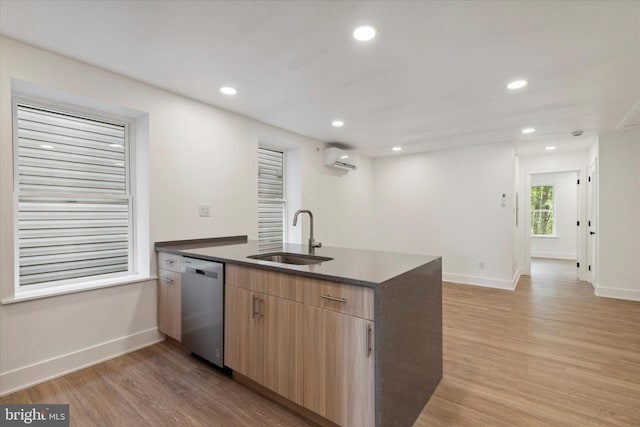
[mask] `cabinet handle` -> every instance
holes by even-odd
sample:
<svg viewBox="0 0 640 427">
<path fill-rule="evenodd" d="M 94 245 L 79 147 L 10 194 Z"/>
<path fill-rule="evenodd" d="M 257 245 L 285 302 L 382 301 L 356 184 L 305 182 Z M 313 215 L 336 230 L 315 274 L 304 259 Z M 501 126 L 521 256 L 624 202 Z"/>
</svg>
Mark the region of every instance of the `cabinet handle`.
<svg viewBox="0 0 640 427">
<path fill-rule="evenodd" d="M 259 313 L 259 317 L 264 317 L 265 300 L 263 299 L 259 299 L 259 301 L 261 304 L 261 312 Z"/>
<path fill-rule="evenodd" d="M 175 262 L 175 260 L 171 260 L 167 259 L 166 261 L 165 259 L 165 263 L 170 264 L 174 264 Z"/>
<path fill-rule="evenodd" d="M 371 354 L 372 350 L 372 343 L 371 338 L 372 328 L 370 324 L 367 324 L 367 358 L 369 358 Z"/>
<path fill-rule="evenodd" d="M 257 296 L 253 295 L 252 298 L 252 318 L 256 319 L 254 318 L 259 315 L 257 308 L 257 303 L 259 300 L 259 298 Z"/>
<path fill-rule="evenodd" d="M 346 299 L 342 298 L 333 297 L 330 295 L 321 295 L 321 298 L 342 303 L 346 303 L 347 301 Z"/>
<path fill-rule="evenodd" d="M 169 283 L 173 283 L 174 281 L 175 280 L 165 277 L 164 277 L 161 279 L 165 282 Z"/>
</svg>

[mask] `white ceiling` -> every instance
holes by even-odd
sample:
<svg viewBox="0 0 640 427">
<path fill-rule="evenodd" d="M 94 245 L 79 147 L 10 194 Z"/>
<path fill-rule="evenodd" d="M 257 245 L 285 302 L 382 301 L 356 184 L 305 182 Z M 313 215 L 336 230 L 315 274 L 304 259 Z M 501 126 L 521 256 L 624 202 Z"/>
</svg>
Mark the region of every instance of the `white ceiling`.
<svg viewBox="0 0 640 427">
<path fill-rule="evenodd" d="M 495 142 L 511 142 L 523 150 L 532 153 L 551 143 L 565 150 L 585 148 L 600 133 L 615 129 L 640 100 L 640 2 L 636 1 L 158 1 L 32 1 L 0 0 L 0 33 L 11 37 L 319 140 L 346 143 L 362 153 L 374 156 L 389 155 L 392 145 L 403 145 L 403 153 Z M 358 24 L 375 25 L 379 35 L 370 43 L 355 42 L 350 33 Z M 511 93 L 504 86 L 515 77 L 529 80 L 527 88 Z M 233 99 L 218 93 L 221 85 L 232 85 L 240 91 Z M 523 127 L 535 127 L 538 131 L 530 136 L 519 133 Z M 331 121 L 338 118 L 345 121 L 344 128 L 332 128 Z M 586 131 L 582 137 L 572 138 L 569 133 L 577 128 Z"/>
</svg>

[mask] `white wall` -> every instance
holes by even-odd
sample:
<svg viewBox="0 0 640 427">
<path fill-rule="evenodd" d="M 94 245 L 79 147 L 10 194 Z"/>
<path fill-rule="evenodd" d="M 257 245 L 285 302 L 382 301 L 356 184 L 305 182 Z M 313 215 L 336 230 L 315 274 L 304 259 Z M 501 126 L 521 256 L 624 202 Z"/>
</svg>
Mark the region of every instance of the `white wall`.
<svg viewBox="0 0 640 427">
<path fill-rule="evenodd" d="M 585 215 L 586 205 L 586 197 L 584 181 L 586 174 L 586 169 L 589 159 L 589 151 L 560 152 L 550 152 L 543 155 L 525 156 L 519 156 L 519 165 L 518 182 L 520 225 L 518 232 L 518 241 L 516 253 L 518 262 L 523 274 L 530 274 L 531 241 L 530 236 L 530 188 L 531 176 L 538 173 L 549 173 L 565 171 L 577 171 L 581 184 L 578 188 L 578 217 L 580 221 L 580 227 L 576 227 L 578 235 L 577 242 L 576 259 L 580 262 L 579 277 L 585 280 L 587 272 L 584 259 L 586 251 L 586 219 Z"/>
<path fill-rule="evenodd" d="M 640 228 L 638 221 L 640 214 L 640 129 L 614 132 L 600 136 L 599 143 L 598 171 L 599 189 L 599 216 L 597 233 L 598 255 L 597 267 L 598 277 L 595 286 L 597 295 L 610 297 L 631 299 L 640 301 L 640 280 L 638 280 L 638 263 L 640 259 Z"/>
<path fill-rule="evenodd" d="M 373 245 L 377 249 L 412 253 L 442 255 L 444 280 L 512 289 L 518 273 L 513 269 L 513 197 L 515 166 L 513 150 L 510 144 L 493 144 L 406 156 L 375 159 L 373 175 L 374 187 L 375 234 L 377 238 Z M 506 204 L 502 206 L 501 195 L 506 194 Z"/>
<path fill-rule="evenodd" d="M 284 149 L 287 155 L 288 241 L 306 244 L 309 237 L 308 216 L 301 217 L 302 225 L 292 226 L 293 215 L 297 209 L 310 209 L 314 215 L 314 237 L 325 246 L 335 246 L 368 249 L 375 234 L 371 232 L 373 213 L 373 161 L 365 156 L 360 156 L 359 168 L 354 171 L 345 171 L 324 166 L 324 143 L 280 129 L 262 124 L 259 128 L 259 140 L 262 145 Z"/>
<path fill-rule="evenodd" d="M 579 218 L 578 213 L 578 186 L 577 182 L 578 172 L 568 172 L 533 174 L 531 178 L 531 186 L 553 185 L 554 189 L 555 231 L 554 236 L 537 237 L 531 236 L 531 256 L 536 257 L 577 260 L 577 240 L 578 236 L 576 222 Z"/>
<path fill-rule="evenodd" d="M 303 166 L 304 175 L 302 192 L 303 200 L 303 205 L 312 210 L 314 215 L 315 238 L 326 246 L 336 246 L 366 249 L 370 249 L 372 243 L 378 239 L 373 224 L 373 163 L 371 159 L 361 156 L 359 167 L 356 171 L 346 171 L 325 167 L 323 163 L 324 155 L 322 150 L 306 149 Z M 306 228 L 302 238 L 303 243 L 307 243 L 308 235 Z M 306 216 L 303 220 L 307 226 Z"/>
<path fill-rule="evenodd" d="M 323 167 L 318 149 L 321 143 L 159 89 L 101 69 L 2 37 L 0 41 L 0 294 L 4 300 L 13 296 L 13 242 L 11 99 L 11 79 L 18 79 L 32 84 L 147 113 L 149 117 L 150 231 L 149 251 L 155 241 L 247 234 L 254 239 L 257 235 L 257 146 L 259 141 L 282 145 L 291 150 L 298 150 L 301 161 L 299 199 L 304 208 L 315 209 L 318 239 L 325 243 L 353 247 L 365 247 L 370 221 L 360 215 L 371 210 L 371 160 L 363 159 L 363 169 L 344 176 Z M 110 288 L 0 306 L 0 394 L 154 342 L 163 338 L 157 331 L 156 279 Z M 211 203 L 212 217 L 198 217 L 198 203 Z M 155 257 L 152 256 L 151 271 L 155 271 Z"/>
</svg>

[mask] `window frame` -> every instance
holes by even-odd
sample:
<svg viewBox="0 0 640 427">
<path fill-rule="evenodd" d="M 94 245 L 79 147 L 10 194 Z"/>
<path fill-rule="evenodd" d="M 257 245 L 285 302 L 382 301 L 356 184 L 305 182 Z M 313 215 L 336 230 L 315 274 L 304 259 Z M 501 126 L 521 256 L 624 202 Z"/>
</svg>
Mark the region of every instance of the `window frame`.
<svg viewBox="0 0 640 427">
<path fill-rule="evenodd" d="M 138 256 L 140 242 L 137 241 L 136 192 L 136 138 L 137 134 L 136 119 L 132 117 L 126 117 L 100 110 L 57 100 L 19 93 L 12 93 L 12 113 L 13 185 L 12 192 L 14 275 L 14 297 L 10 302 L 104 287 L 132 283 L 148 279 L 149 274 L 141 274 Z M 29 285 L 20 285 L 19 204 L 20 197 L 33 197 L 34 193 L 20 193 L 19 148 L 18 121 L 17 113 L 18 105 L 23 105 L 81 118 L 108 123 L 124 127 L 125 169 L 125 197 L 128 202 L 127 238 L 128 242 L 128 268 L 126 272 L 119 272 L 52 281 Z M 69 198 L 75 197 L 72 193 L 68 193 Z"/>
<path fill-rule="evenodd" d="M 274 203 L 281 204 L 283 212 L 282 225 L 283 229 L 282 236 L 282 245 L 287 241 L 288 231 L 287 225 L 288 223 L 287 197 L 286 199 L 287 191 L 287 185 L 286 164 L 287 158 L 285 149 L 267 145 L 259 144 L 258 147 L 258 153 L 260 149 L 274 151 L 282 154 L 282 191 L 283 199 L 276 199 L 260 198 L 258 190 L 257 204 L 259 209 L 260 204 L 269 203 Z M 260 241 L 259 234 L 260 230 L 259 223 L 259 214 L 258 216 L 258 234 L 257 238 L 259 248 L 260 246 Z M 257 172 L 260 173 L 259 164 L 259 159 Z M 257 185 L 258 181 L 256 181 Z"/>
<path fill-rule="evenodd" d="M 529 195 L 529 205 L 531 205 L 531 196 L 532 192 L 531 190 L 535 187 L 552 187 L 552 209 L 530 209 L 530 228 L 529 232 L 531 237 L 542 238 L 552 238 L 557 237 L 556 210 L 556 193 L 554 184 L 542 184 L 538 185 L 531 185 Z M 553 224 L 551 232 L 548 234 L 535 234 L 531 233 L 531 229 L 533 225 L 532 217 L 535 212 L 551 212 L 552 216 Z"/>
</svg>

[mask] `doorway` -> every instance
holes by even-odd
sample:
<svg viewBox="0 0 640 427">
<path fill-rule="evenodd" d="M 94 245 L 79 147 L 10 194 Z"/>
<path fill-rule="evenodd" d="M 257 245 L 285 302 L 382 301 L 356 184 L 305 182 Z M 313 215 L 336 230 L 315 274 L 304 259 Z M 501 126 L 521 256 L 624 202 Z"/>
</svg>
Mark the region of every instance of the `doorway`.
<svg viewBox="0 0 640 427">
<path fill-rule="evenodd" d="M 580 170 L 567 171 L 530 173 L 528 179 L 528 224 L 527 235 L 529 251 L 530 275 L 534 278 L 564 280 L 575 280 L 580 278 L 579 267 L 579 261 L 581 257 L 580 200 L 579 188 Z"/>
</svg>

